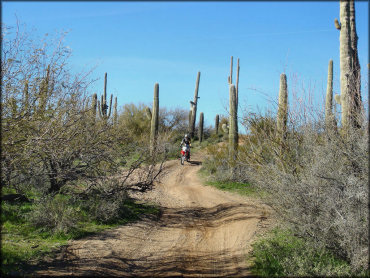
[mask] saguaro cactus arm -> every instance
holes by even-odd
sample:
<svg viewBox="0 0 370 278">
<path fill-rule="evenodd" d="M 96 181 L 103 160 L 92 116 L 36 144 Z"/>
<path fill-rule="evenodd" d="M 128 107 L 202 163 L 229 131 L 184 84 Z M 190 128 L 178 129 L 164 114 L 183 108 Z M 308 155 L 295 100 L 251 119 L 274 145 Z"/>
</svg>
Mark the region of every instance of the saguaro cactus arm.
<svg viewBox="0 0 370 278">
<path fill-rule="evenodd" d="M 341 30 L 341 26 L 338 20 L 338 19 L 335 18 L 334 22 L 335 26 L 335 27 L 337 30 Z"/>
<path fill-rule="evenodd" d="M 217 135 L 218 134 L 219 126 L 219 115 L 217 114 L 215 118 L 215 134 Z"/>
<path fill-rule="evenodd" d="M 238 86 L 239 82 L 239 73 L 240 69 L 239 62 L 239 57 L 237 60 L 237 65 L 236 80 L 236 104 L 238 109 L 238 95 L 239 89 L 238 91 L 239 84 Z"/>
<path fill-rule="evenodd" d="M 146 115 L 149 121 L 150 120 L 152 119 L 152 113 L 150 108 L 148 107 L 146 107 L 145 110 Z"/>
<path fill-rule="evenodd" d="M 233 56 L 231 56 L 230 67 L 230 75 L 228 77 L 228 83 L 231 84 L 232 84 L 232 79 L 233 65 Z"/>
<path fill-rule="evenodd" d="M 104 82 L 104 99 L 106 103 L 107 95 L 107 73 L 105 73 Z"/>
<path fill-rule="evenodd" d="M 109 111 L 107 115 L 107 118 L 109 118 L 111 114 L 112 102 L 113 95 L 111 94 L 110 100 Z"/>
</svg>

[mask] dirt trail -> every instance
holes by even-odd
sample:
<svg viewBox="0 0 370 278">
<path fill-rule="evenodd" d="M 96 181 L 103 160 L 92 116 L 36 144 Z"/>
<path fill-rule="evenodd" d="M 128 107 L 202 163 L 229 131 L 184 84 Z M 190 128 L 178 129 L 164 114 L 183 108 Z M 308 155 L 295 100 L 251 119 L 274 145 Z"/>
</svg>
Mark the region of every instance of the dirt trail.
<svg viewBox="0 0 370 278">
<path fill-rule="evenodd" d="M 270 209 L 257 201 L 202 185 L 196 172 L 200 169 L 201 157 L 194 156 L 192 163 L 181 166 L 179 161 L 171 161 L 167 163 L 165 169 L 166 175 L 153 191 L 136 196 L 140 199 L 158 203 L 162 208 L 163 212 L 159 219 L 145 219 L 135 223 L 110 230 L 84 239 L 72 241 L 58 259 L 39 267 L 33 274 L 38 275 L 66 276 L 70 275 L 77 276 L 113 276 L 130 277 L 134 276 L 161 277 L 242 277 L 250 275 L 246 260 L 246 255 L 250 250 L 250 245 L 255 235 L 263 230 L 270 221 Z"/>
</svg>

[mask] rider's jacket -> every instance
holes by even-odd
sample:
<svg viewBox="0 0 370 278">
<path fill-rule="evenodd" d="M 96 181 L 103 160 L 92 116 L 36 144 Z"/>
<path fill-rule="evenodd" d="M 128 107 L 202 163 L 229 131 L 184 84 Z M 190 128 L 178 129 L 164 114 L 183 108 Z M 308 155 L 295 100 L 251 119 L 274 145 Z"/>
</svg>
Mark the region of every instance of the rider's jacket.
<svg viewBox="0 0 370 278">
<path fill-rule="evenodd" d="M 188 139 L 184 138 L 183 137 L 181 144 L 181 146 L 185 144 L 188 145 L 190 145 L 191 142 L 189 138 Z"/>
</svg>

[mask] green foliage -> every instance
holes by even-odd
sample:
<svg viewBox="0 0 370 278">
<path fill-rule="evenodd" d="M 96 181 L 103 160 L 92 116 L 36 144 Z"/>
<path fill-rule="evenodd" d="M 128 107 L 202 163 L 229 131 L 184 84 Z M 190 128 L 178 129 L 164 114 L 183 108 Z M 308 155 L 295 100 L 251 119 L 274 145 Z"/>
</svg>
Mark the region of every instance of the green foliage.
<svg viewBox="0 0 370 278">
<path fill-rule="evenodd" d="M 81 208 L 77 206 L 71 202 L 71 197 L 60 194 L 53 196 L 47 196 L 43 197 L 34 204 L 32 210 L 29 214 L 29 220 L 34 226 L 42 231 L 51 232 L 55 234 L 62 233 L 67 234 L 74 230 L 78 227 L 78 222 L 82 221 L 82 215 Z"/>
<path fill-rule="evenodd" d="M 6 33 L 2 33 L 2 54 L 10 58 L 1 60 L 2 66 L 1 108 L 2 118 L 1 135 L 1 175 L 2 193 L 25 195 L 33 201 L 29 204 L 3 202 L 2 228 L 5 269 L 15 268 L 14 266 L 48 250 L 55 239 L 59 244 L 70 238 L 77 238 L 113 225 L 124 224 L 145 212 L 146 208 L 128 204 L 127 192 L 134 189 L 144 191 L 150 189 L 159 171 L 151 166 L 166 159 L 167 137 L 162 136 L 161 147 L 154 158 L 148 155 L 148 137 L 150 126 L 144 110 L 133 105 L 125 107 L 119 118 L 114 104 L 113 121 L 106 121 L 111 114 L 112 98 L 107 112 L 106 81 L 105 75 L 104 93 L 100 104 L 95 93 L 91 99 L 88 91 L 91 81 L 87 73 L 73 74 L 68 67 L 69 49 L 63 45 L 64 34 L 55 41 L 46 35 L 44 40 L 35 39 L 24 30 L 13 33 L 11 28 Z M 141 173 L 133 183 L 128 178 L 131 174 L 135 174 L 139 168 Z M 96 120 L 97 107 L 104 120 Z"/>
<path fill-rule="evenodd" d="M 143 142 L 146 139 L 142 136 L 147 137 L 150 129 L 150 120 L 147 118 L 146 109 L 147 106 L 143 104 L 135 104 L 132 103 L 124 105 L 121 112 L 119 116 L 118 125 L 119 132 L 123 133 L 127 136 L 129 141 Z"/>
<path fill-rule="evenodd" d="M 205 184 L 216 187 L 217 189 L 238 193 L 239 195 L 252 196 L 258 196 L 258 190 L 250 184 L 249 183 L 229 182 L 211 181 L 209 181 Z"/>
<path fill-rule="evenodd" d="M 2 202 L 1 206 L 2 210 L 1 218 L 2 226 L 2 240 L 1 244 L 2 264 L 2 274 L 9 274 L 9 272 L 20 271 L 25 268 L 30 260 L 37 260 L 49 253 L 55 251 L 62 246 L 66 244 L 68 240 L 81 238 L 98 232 L 124 224 L 139 220 L 143 215 L 151 215 L 157 217 L 159 213 L 159 208 L 151 205 L 140 204 L 130 199 L 125 199 L 120 205 L 120 213 L 118 217 L 112 218 L 108 221 L 106 219 L 94 220 L 91 216 L 90 210 L 94 210 L 99 203 L 99 199 L 93 208 L 86 206 L 92 204 L 92 202 L 83 202 L 73 203 L 70 197 L 63 195 L 59 195 L 54 198 L 50 197 L 48 202 L 44 204 L 40 202 L 33 204 L 29 203 L 25 204 L 10 204 L 7 202 Z M 66 224 L 73 220 L 74 224 L 73 228 L 66 229 Z M 46 226 L 41 226 L 37 227 L 33 223 L 37 218 L 39 225 L 43 221 Z M 45 217 L 40 215 L 42 207 L 44 209 Z M 54 223 L 58 219 L 62 224 Z M 53 229 L 46 227 L 51 225 L 55 228 Z M 61 215 L 56 215 L 56 213 L 61 213 Z M 46 217 L 50 217 L 49 221 Z"/>
<path fill-rule="evenodd" d="M 299 276 L 336 276 L 351 275 L 351 268 L 349 264 L 342 260 L 334 257 L 330 252 L 321 247 L 315 246 L 314 243 L 295 236 L 289 231 L 276 228 L 265 237 L 258 240 L 253 244 L 253 270 L 254 274 L 264 277 Z"/>
</svg>

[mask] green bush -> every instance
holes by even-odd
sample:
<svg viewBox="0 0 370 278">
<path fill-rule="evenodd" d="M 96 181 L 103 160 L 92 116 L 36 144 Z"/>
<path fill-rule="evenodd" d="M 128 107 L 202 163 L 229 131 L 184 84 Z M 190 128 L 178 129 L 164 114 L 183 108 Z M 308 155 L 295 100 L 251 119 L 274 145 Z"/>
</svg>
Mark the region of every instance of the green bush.
<svg viewBox="0 0 370 278">
<path fill-rule="evenodd" d="M 53 196 L 48 195 L 42 198 L 36 202 L 32 210 L 28 214 L 30 222 L 36 227 L 41 229 L 43 231 L 50 231 L 55 234 L 62 233 L 67 234 L 69 233 L 78 227 L 78 223 L 82 220 L 83 214 L 80 207 L 73 204 L 70 197 L 60 194 Z"/>
<path fill-rule="evenodd" d="M 289 231 L 276 228 L 266 237 L 260 239 L 253 244 L 253 252 L 254 262 L 252 267 L 254 274 L 264 276 L 262 277 L 279 276 L 347 276 L 351 275 L 351 268 L 349 264 L 344 261 L 334 257 L 330 252 L 321 247 L 317 247 L 311 242 L 295 236 Z"/>
</svg>

